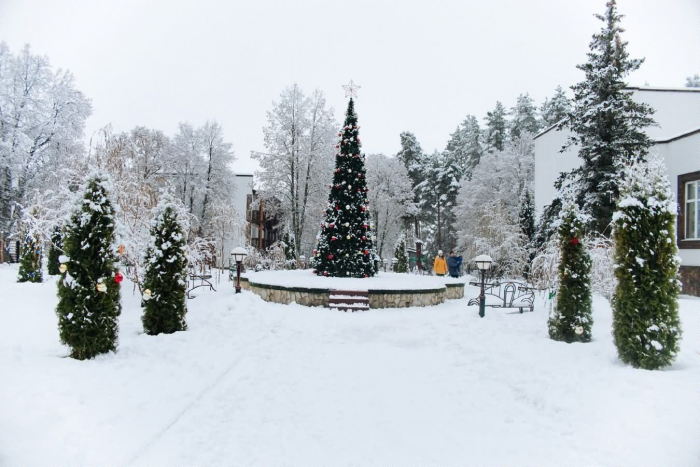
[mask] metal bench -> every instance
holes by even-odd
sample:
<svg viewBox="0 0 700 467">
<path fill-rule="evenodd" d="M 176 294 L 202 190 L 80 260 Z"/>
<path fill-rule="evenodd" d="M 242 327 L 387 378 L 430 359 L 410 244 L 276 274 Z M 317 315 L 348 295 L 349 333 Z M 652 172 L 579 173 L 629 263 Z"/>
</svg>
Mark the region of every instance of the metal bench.
<svg viewBox="0 0 700 467">
<path fill-rule="evenodd" d="M 524 283 L 513 281 L 509 281 L 501 282 L 497 281 L 493 283 L 486 283 L 484 287 L 484 294 L 486 298 L 491 297 L 496 297 L 499 302 L 489 304 L 487 299 L 485 306 L 496 308 L 518 308 L 521 314 L 528 308 L 530 312 L 534 312 L 534 288 Z M 479 297 L 470 299 L 468 306 L 475 305 L 479 305 Z M 472 280 L 469 284 L 473 286 L 481 287 L 481 282 Z"/>
<path fill-rule="evenodd" d="M 209 274 L 189 274 L 189 279 L 192 283 L 192 287 L 188 288 L 186 292 L 186 296 L 189 300 L 195 298 L 195 296 L 191 296 L 189 293 L 198 288 L 205 287 L 209 287 L 210 290 L 216 291 L 212 283 L 208 280 L 213 277 Z M 195 284 L 197 280 L 199 280 L 199 284 Z"/>
</svg>

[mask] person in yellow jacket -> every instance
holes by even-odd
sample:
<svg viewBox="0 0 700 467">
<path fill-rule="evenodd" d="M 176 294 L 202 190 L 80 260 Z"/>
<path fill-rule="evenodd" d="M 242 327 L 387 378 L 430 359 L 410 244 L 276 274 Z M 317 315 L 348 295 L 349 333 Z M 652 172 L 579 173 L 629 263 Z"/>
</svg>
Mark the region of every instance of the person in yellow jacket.
<svg viewBox="0 0 700 467">
<path fill-rule="evenodd" d="M 447 274 L 448 269 L 445 257 L 443 251 L 439 249 L 438 256 L 435 257 L 433 269 L 438 276 L 443 276 Z"/>
</svg>

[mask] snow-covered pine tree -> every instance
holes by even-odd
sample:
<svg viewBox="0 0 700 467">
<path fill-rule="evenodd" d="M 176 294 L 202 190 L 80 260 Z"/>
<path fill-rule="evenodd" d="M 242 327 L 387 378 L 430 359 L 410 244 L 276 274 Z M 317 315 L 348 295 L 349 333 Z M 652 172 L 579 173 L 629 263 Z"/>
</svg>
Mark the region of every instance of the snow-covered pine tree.
<svg viewBox="0 0 700 467">
<path fill-rule="evenodd" d="M 415 189 L 425 178 L 425 171 L 427 163 L 425 155 L 419 142 L 414 134 L 410 132 L 402 132 L 400 135 L 400 142 L 401 148 L 396 155 L 397 159 L 402 162 L 406 169 L 411 182 L 411 187 L 414 191 L 413 202 L 417 208 L 414 217 L 413 215 L 414 231 L 415 235 L 419 236 L 421 231 L 420 226 L 421 219 L 424 217 L 420 206 L 422 205 L 420 195 Z"/>
<path fill-rule="evenodd" d="M 568 118 L 572 105 L 561 86 L 557 86 L 554 96 L 550 99 L 546 98 L 540 109 L 540 113 L 542 121 L 542 127 L 546 128 L 563 121 Z"/>
<path fill-rule="evenodd" d="M 396 244 L 395 249 L 394 256 L 397 260 L 394 270 L 394 272 L 399 273 L 409 273 L 409 262 L 406 245 L 406 238 L 405 233 L 402 233 L 399 238 Z"/>
<path fill-rule="evenodd" d="M 529 278 L 530 267 L 535 255 L 535 248 L 534 248 L 536 229 L 535 228 L 535 217 L 534 206 L 531 193 L 529 189 L 526 189 L 521 196 L 521 202 L 518 221 L 522 233 L 525 238 L 527 245 L 526 247 L 529 251 L 529 260 L 524 272 L 525 277 Z"/>
<path fill-rule="evenodd" d="M 375 274 L 373 259 L 375 253 L 366 182 L 365 157 L 360 151 L 361 147 L 357 115 L 355 111 L 352 97 L 348 105 L 344 126 L 338 134 L 339 140 L 336 146 L 336 164 L 327 207 L 324 212 L 325 218 L 318 236 L 317 248 L 314 252 L 315 274 L 334 277 L 369 277 Z"/>
<path fill-rule="evenodd" d="M 567 202 L 562 209 L 558 231 L 561 256 L 558 271 L 558 287 L 554 311 L 548 322 L 549 334 L 552 339 L 569 343 L 576 342 L 587 342 L 591 341 L 592 316 L 591 280 L 590 275 L 592 265 L 588 250 L 585 244 L 584 233 L 587 217 L 582 214 L 574 202 Z"/>
<path fill-rule="evenodd" d="M 507 127 L 506 112 L 505 108 L 501 102 L 497 101 L 495 109 L 492 111 L 487 112 L 486 121 L 486 127 L 485 131 L 486 135 L 486 144 L 488 152 L 501 151 L 504 149 L 507 135 L 506 134 Z"/>
<path fill-rule="evenodd" d="M 66 227 L 64 238 L 64 263 L 67 268 L 58 282 L 58 301 L 57 310 L 61 342 L 71 347 L 71 357 L 81 360 L 90 359 L 99 354 L 116 350 L 118 331 L 118 317 L 121 313 L 120 290 L 121 274 L 116 270 L 115 225 L 114 209 L 109 197 L 110 185 L 103 175 L 92 175 L 87 181 L 82 202 L 72 215 Z"/>
<path fill-rule="evenodd" d="M 483 154 L 483 150 L 481 142 L 481 130 L 477 118 L 472 115 L 468 115 L 465 119 L 450 137 L 444 152 L 449 159 L 457 161 L 463 176 L 471 180 L 471 175 L 474 169 L 478 164 Z"/>
<path fill-rule="evenodd" d="M 57 226 L 53 230 L 51 236 L 49 250 L 47 257 L 47 267 L 49 275 L 56 275 L 60 274 L 59 268 L 60 266 L 59 258 L 62 250 L 62 235 L 61 228 Z"/>
<path fill-rule="evenodd" d="M 574 108 L 568 123 L 572 133 L 565 147 L 577 146 L 582 165 L 565 175 L 576 191 L 576 200 L 583 211 L 592 215 L 589 228 L 603 234 L 610 224 L 622 181 L 618 171 L 625 162 L 645 159 L 649 148 L 653 143 L 643 130 L 654 123 L 653 110 L 648 104 L 634 102 L 631 92 L 625 90 L 625 78 L 642 65 L 644 59 L 630 59 L 626 48 L 628 44 L 621 39 L 622 29 L 619 24 L 622 16 L 618 14 L 615 0 L 609 0 L 605 15 L 595 15 L 605 24 L 600 33 L 594 35 L 588 55 L 588 62 L 577 67 L 585 73 L 585 80 L 572 87 L 574 94 Z"/>
<path fill-rule="evenodd" d="M 516 106 L 511 109 L 510 114 L 512 117 L 509 123 L 510 137 L 513 140 L 520 138 L 523 132 L 527 132 L 534 136 L 540 130 L 540 123 L 537 117 L 537 109 L 534 101 L 527 93 L 517 96 Z"/>
<path fill-rule="evenodd" d="M 185 317 L 187 310 L 186 302 L 187 270 L 188 263 L 186 255 L 187 243 L 186 230 L 180 223 L 177 209 L 169 196 L 164 196 L 154 212 L 154 219 L 151 230 L 151 242 L 145 254 L 146 270 L 142 287 L 143 291 L 142 306 L 144 312 L 142 318 L 144 331 L 149 335 L 166 334 L 183 331 L 187 328 Z"/>
<path fill-rule="evenodd" d="M 613 302 L 613 335 L 620 359 L 636 368 L 657 369 L 671 364 L 678 353 L 681 331 L 677 300 L 680 289 L 678 278 L 679 265 L 675 233 L 677 205 L 674 201 L 665 165 L 658 156 L 652 156 L 647 163 L 632 164 L 624 170 L 625 179 L 613 224 L 615 243 L 615 272 L 618 282 Z"/>
<path fill-rule="evenodd" d="M 27 231 L 21 244 L 20 249 L 20 260 L 18 278 L 18 282 L 29 282 L 40 283 L 43 281 L 42 268 L 42 244 L 38 235 L 30 231 Z"/>
</svg>

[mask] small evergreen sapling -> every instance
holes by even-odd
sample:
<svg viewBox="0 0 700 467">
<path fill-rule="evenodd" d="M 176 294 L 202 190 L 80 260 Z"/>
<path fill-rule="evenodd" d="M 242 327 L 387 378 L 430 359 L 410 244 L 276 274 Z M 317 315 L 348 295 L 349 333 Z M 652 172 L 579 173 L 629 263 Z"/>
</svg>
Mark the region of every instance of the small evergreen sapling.
<svg viewBox="0 0 700 467">
<path fill-rule="evenodd" d="M 55 227 L 51 236 L 51 242 L 49 248 L 49 252 L 47 256 L 47 267 L 49 275 L 56 275 L 60 274 L 59 268 L 60 266 L 59 258 L 62 250 L 62 235 L 60 227 Z"/>
<path fill-rule="evenodd" d="M 64 240 L 64 255 L 61 259 L 66 268 L 57 282 L 59 299 L 57 309 L 61 342 L 71 347 L 71 357 L 81 360 L 90 359 L 100 354 L 116 350 L 118 333 L 118 317 L 121 313 L 120 292 L 121 274 L 116 270 L 115 225 L 114 209 L 108 195 L 110 185 L 103 176 L 97 175 L 88 178 L 81 204 L 72 215 L 66 229 Z"/>
<path fill-rule="evenodd" d="M 569 202 L 563 207 L 558 232 L 561 257 L 558 269 L 558 288 L 554 310 L 548 322 L 549 334 L 552 339 L 569 343 L 576 342 L 587 342 L 591 341 L 592 315 L 591 280 L 590 276 L 592 263 L 584 239 L 584 227 L 588 219 L 579 210 L 575 203 Z"/>
<path fill-rule="evenodd" d="M 18 282 L 29 282 L 40 283 L 43 281 L 42 270 L 42 248 L 39 236 L 27 230 L 20 248 L 21 257 L 20 261 L 18 277 Z"/>
<path fill-rule="evenodd" d="M 394 256 L 397 260 L 396 266 L 394 272 L 401 273 L 409 273 L 409 261 L 407 253 L 406 244 L 406 238 L 404 233 L 402 233 L 399 238 L 396 244 Z"/>
<path fill-rule="evenodd" d="M 186 240 L 183 228 L 179 221 L 176 210 L 172 203 L 166 198 L 156 209 L 155 216 L 151 230 L 151 243 L 145 255 L 146 270 L 144 280 L 142 285 L 143 289 L 142 307 L 144 311 L 142 321 L 145 332 L 150 335 L 156 335 L 162 333 L 171 333 L 187 330 L 185 316 L 187 311 L 186 302 L 187 273 Z"/>
<path fill-rule="evenodd" d="M 620 359 L 636 368 L 657 369 L 671 364 L 678 353 L 681 333 L 677 299 L 680 292 L 678 277 L 679 265 L 675 235 L 676 207 L 664 164 L 659 157 L 651 157 L 648 163 L 633 164 L 625 169 L 625 182 L 613 221 L 615 244 L 615 272 L 618 282 L 613 301 L 613 335 Z"/>
</svg>

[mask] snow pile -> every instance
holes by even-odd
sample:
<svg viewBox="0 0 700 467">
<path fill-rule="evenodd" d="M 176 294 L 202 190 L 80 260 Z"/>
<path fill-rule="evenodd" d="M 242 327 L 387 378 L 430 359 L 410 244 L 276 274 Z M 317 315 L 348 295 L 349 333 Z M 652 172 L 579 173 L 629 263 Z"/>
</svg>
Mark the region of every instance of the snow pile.
<svg viewBox="0 0 700 467">
<path fill-rule="evenodd" d="M 55 278 L 44 284 L 15 284 L 17 268 L 0 265 L 0 365 L 3 381 L 0 392 L 0 465 L 105 465 L 142 466 L 167 465 L 325 466 L 530 465 L 631 465 L 682 466 L 697 465 L 700 424 L 696 413 L 699 333 L 697 324 L 698 299 L 680 299 L 681 315 L 687 330 L 678 359 L 668 371 L 637 371 L 618 362 L 610 334 L 611 312 L 605 300 L 595 299 L 593 342 L 584 345 L 556 343 L 547 338 L 545 313 L 539 303 L 534 313 L 488 309 L 485 319 L 460 299 L 436 307 L 375 310 L 361 314 L 336 312 L 327 309 L 267 303 L 247 292 L 235 295 L 230 284 L 221 283 L 218 292 L 204 292 L 188 303 L 188 331 L 151 337 L 142 333 L 139 303 L 125 280 L 118 352 L 81 362 L 65 357 L 68 350 L 59 344 L 55 312 Z M 474 296 L 477 290 L 469 286 L 466 297 Z"/>
<path fill-rule="evenodd" d="M 311 270 L 287 270 L 285 271 L 274 271 L 252 272 L 244 274 L 250 281 L 259 284 L 289 287 L 349 290 L 425 290 L 442 288 L 448 283 L 467 283 L 470 278 L 467 276 L 457 279 L 449 277 L 425 276 L 403 273 L 380 272 L 377 276 L 368 278 L 351 278 L 323 277 L 315 275 Z"/>
</svg>

